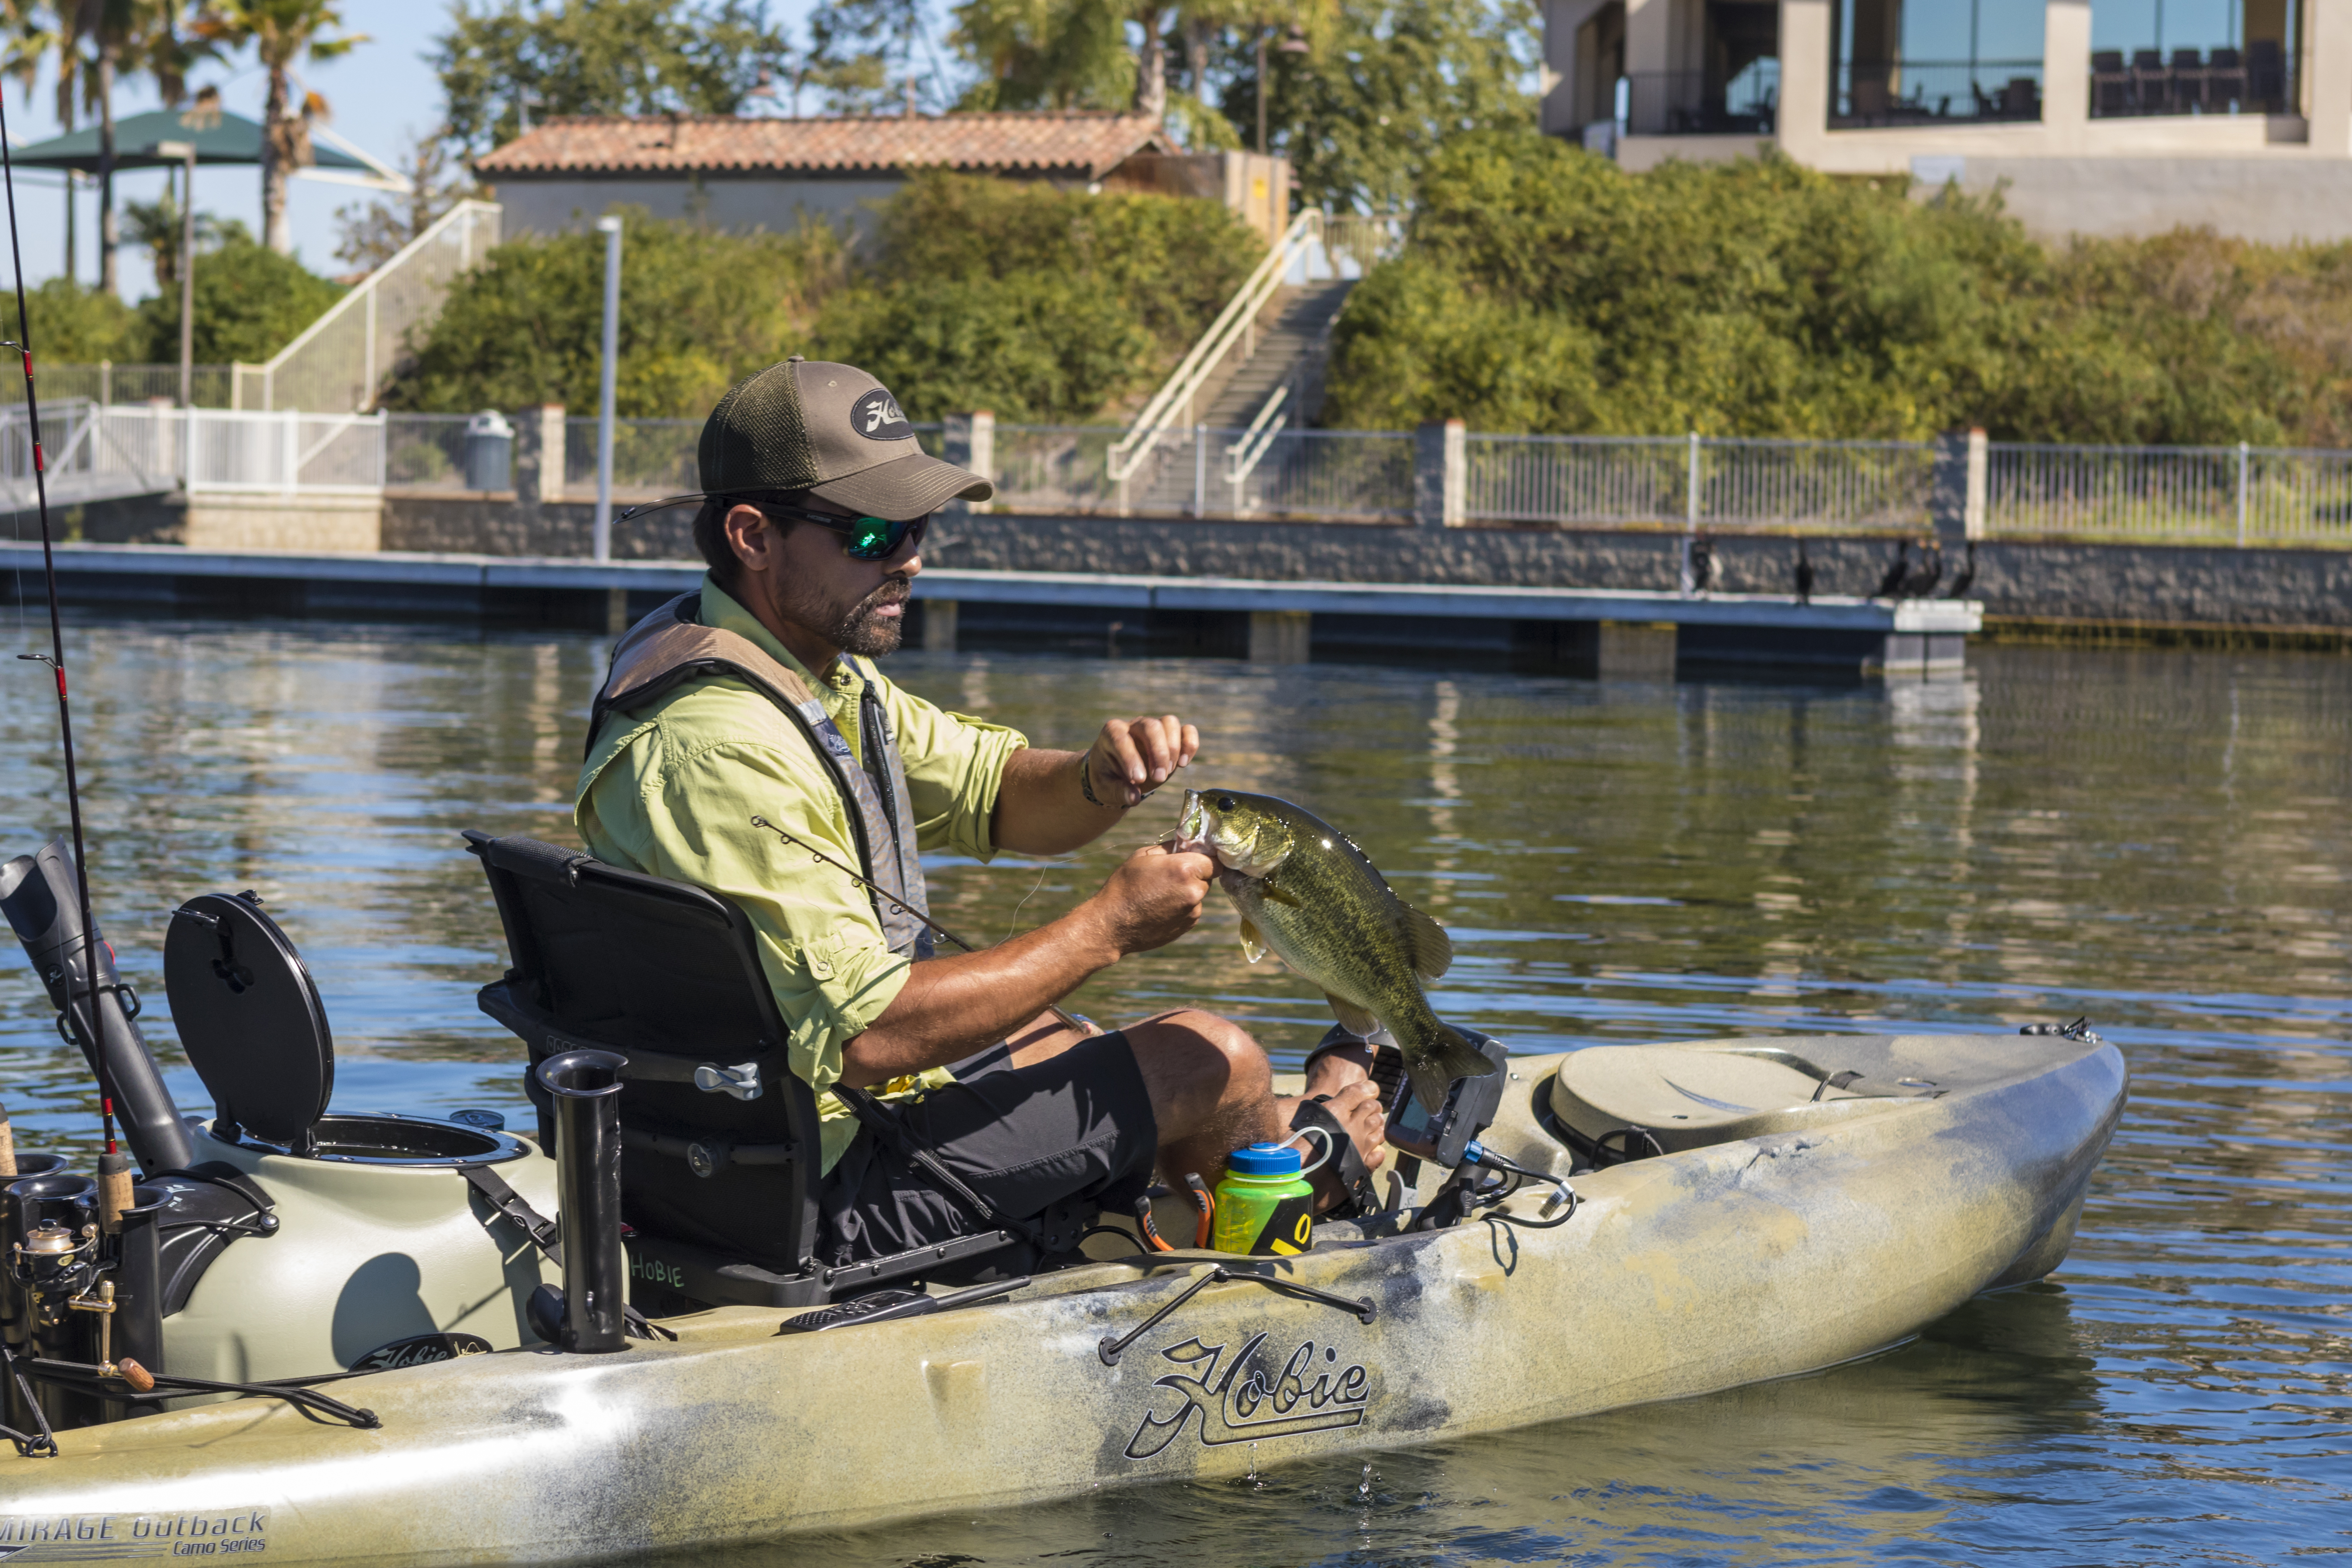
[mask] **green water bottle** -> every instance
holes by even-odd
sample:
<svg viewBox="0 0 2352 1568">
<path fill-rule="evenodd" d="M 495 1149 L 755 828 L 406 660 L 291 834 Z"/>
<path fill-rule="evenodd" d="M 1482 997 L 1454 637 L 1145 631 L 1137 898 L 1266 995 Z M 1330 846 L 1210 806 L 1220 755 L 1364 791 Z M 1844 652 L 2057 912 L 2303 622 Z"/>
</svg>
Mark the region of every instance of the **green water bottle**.
<svg viewBox="0 0 2352 1568">
<path fill-rule="evenodd" d="M 1288 1145 L 1261 1142 L 1234 1152 L 1228 1158 L 1226 1173 L 1216 1186 L 1213 1245 L 1216 1250 L 1238 1254 L 1294 1256 L 1309 1247 L 1314 1205 L 1313 1188 L 1303 1173 L 1300 1152 Z"/>
</svg>

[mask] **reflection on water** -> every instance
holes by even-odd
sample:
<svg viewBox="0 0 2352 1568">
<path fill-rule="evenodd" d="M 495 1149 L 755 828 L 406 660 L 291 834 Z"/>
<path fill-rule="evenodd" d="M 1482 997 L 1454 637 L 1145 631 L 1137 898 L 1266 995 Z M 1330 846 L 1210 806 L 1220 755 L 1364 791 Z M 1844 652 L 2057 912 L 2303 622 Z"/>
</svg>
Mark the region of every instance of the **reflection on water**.
<svg viewBox="0 0 2352 1568">
<path fill-rule="evenodd" d="M 1906 1348 L 1813 1378 L 1425 1450 L 1270 1470 L 1253 1484 L 1168 1487 L 738 1553 L 783 1562 L 1501 1562 L 2269 1561 L 2347 1542 L 2347 1160 L 2352 663 L 2321 657 L 1987 649 L 1963 681 L 1854 689 L 1541 680 L 1491 675 L 990 654 L 900 656 L 895 672 L 934 700 L 1075 746 L 1109 712 L 1181 710 L 1205 731 L 1196 778 L 1292 796 L 1354 833 L 1401 889 L 1452 928 L 1458 961 L 1433 995 L 1441 1013 L 1528 1047 L 1799 1029 L 2004 1027 L 2087 1013 L 2131 1058 L 2135 1099 L 2093 1193 L 2076 1253 L 2053 1282 L 1973 1303 Z M 169 908 L 193 892 L 257 888 L 306 952 L 337 1030 L 337 1105 L 352 1110 L 517 1106 L 519 1047 L 473 1008 L 472 991 L 503 964 L 495 918 L 457 828 L 570 838 L 568 799 L 601 644 L 586 637 L 215 623 L 99 625 L 74 644 L 99 907 L 187 1107 L 207 1104 L 173 1050 L 156 955 Z M 1101 1018 L 1199 1002 L 1244 1018 L 1290 1061 L 1329 1021 L 1310 986 L 1243 955 L 1222 902 L 1202 934 L 1098 978 L 1077 1005 Z M 1109 845 L 1064 861 L 930 862 L 941 919 L 976 939 L 1036 924 L 1087 895 L 1116 856 L 1173 821 L 1168 795 Z M 90 1106 L 24 965 L 0 961 L 0 1075 L 24 1141 L 87 1145 Z M 61 825 L 52 707 L 35 667 L 0 665 L 0 815 L 18 849 Z"/>
</svg>

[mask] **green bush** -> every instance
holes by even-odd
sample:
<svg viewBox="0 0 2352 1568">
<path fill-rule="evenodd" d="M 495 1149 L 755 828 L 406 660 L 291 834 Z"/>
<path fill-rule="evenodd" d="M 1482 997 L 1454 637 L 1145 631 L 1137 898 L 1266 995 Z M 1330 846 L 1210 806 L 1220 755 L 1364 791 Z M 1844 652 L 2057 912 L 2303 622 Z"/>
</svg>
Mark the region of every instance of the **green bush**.
<svg viewBox="0 0 2352 1568">
<path fill-rule="evenodd" d="M 626 417 L 700 416 L 734 382 L 803 347 L 813 301 L 839 277 L 843 246 L 833 229 L 814 223 L 791 234 L 726 234 L 687 221 L 650 222 L 641 209 L 621 209 L 625 221 L 616 407 Z M 493 249 L 481 265 L 453 286 L 440 312 L 386 395 L 387 406 L 412 411 L 465 412 L 557 403 L 587 414 L 598 407 L 604 257 L 604 237 L 591 231 L 516 240 Z"/>
<path fill-rule="evenodd" d="M 866 260 L 849 287 L 827 301 L 815 324 L 815 351 L 877 374 L 917 420 L 982 407 L 1011 422 L 1076 422 L 1102 416 L 1164 376 L 1230 298 L 1265 251 L 1257 236 L 1218 203 L 1138 195 L 1089 195 L 976 177 L 934 174 L 915 179 L 885 206 Z"/>
<path fill-rule="evenodd" d="M 70 278 L 56 276 L 27 290 L 27 308 L 38 366 L 139 361 L 145 356 L 147 334 L 134 310 L 117 297 L 81 286 Z M 16 317 L 14 300 L 8 300 L 0 316 L 9 330 L 0 336 L 16 337 Z M 176 339 L 170 358 L 177 360 Z"/>
<path fill-rule="evenodd" d="M 2320 353 L 2287 326 L 2263 327 L 2264 301 L 2323 298 L 2335 321 L 2352 321 L 2352 247 L 2281 253 L 2192 234 L 2139 242 L 2087 241 L 2045 249 L 1990 202 L 1950 193 L 1916 202 L 1901 180 L 1832 179 L 1781 160 L 1668 163 L 1642 174 L 1534 133 L 1474 133 L 1442 148 L 1423 180 L 1407 249 L 1355 289 L 1336 331 L 1324 419 L 1331 425 L 1394 429 L 1448 416 L 1487 431 L 1908 438 L 1976 423 L 2000 438 L 2157 443 L 2280 440 L 2336 419 Z M 2352 331 L 2337 332 L 2336 362 L 2352 367 Z"/>
<path fill-rule="evenodd" d="M 257 363 L 269 360 L 344 294 L 344 288 L 308 271 L 299 262 L 256 242 L 239 229 L 216 248 L 199 254 L 195 264 L 194 357 L 197 363 Z M 158 363 L 179 360 L 180 290 L 173 287 L 139 303 L 135 313 L 144 342 L 139 357 Z"/>
</svg>

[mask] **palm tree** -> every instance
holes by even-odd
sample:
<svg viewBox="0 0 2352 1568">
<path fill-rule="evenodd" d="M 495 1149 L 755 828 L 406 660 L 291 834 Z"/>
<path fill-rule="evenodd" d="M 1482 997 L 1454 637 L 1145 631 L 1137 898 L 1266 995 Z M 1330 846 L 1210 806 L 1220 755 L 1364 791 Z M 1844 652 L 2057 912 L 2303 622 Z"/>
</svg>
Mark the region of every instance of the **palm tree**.
<svg viewBox="0 0 2352 1568">
<path fill-rule="evenodd" d="M 291 254 L 292 243 L 286 210 L 288 182 L 293 170 L 312 163 L 310 126 L 329 113 L 324 97 L 306 89 L 297 101 L 291 96 L 291 70 L 297 59 L 329 60 L 368 40 L 363 35 L 322 36 L 343 27 L 338 0 L 214 0 L 191 28 L 196 38 L 214 48 L 235 49 L 251 43 L 268 77 L 261 163 L 265 244 L 281 254 Z"/>
<path fill-rule="evenodd" d="M 58 59 L 58 119 L 70 132 L 79 109 L 97 110 L 100 130 L 100 289 L 110 294 L 118 291 L 117 250 L 119 240 L 112 188 L 115 150 L 112 97 L 120 76 L 152 75 L 166 105 L 175 107 L 184 94 L 187 71 L 205 49 L 180 35 L 177 25 L 184 0 L 58 0 L 46 8 L 36 0 L 5 0 L 4 10 L 10 42 L 0 60 L 0 74 L 13 76 L 29 89 L 47 56 Z"/>
</svg>

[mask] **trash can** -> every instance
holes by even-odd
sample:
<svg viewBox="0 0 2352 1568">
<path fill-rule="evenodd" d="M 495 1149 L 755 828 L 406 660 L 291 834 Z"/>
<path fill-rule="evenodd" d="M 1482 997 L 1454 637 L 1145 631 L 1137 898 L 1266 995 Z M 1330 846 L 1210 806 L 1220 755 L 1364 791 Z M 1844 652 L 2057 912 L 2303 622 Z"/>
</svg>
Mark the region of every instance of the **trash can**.
<svg viewBox="0 0 2352 1568">
<path fill-rule="evenodd" d="M 509 422 L 497 411 L 484 411 L 469 418 L 465 430 L 464 464 L 467 489 L 478 491 L 510 490 L 514 433 Z"/>
</svg>

